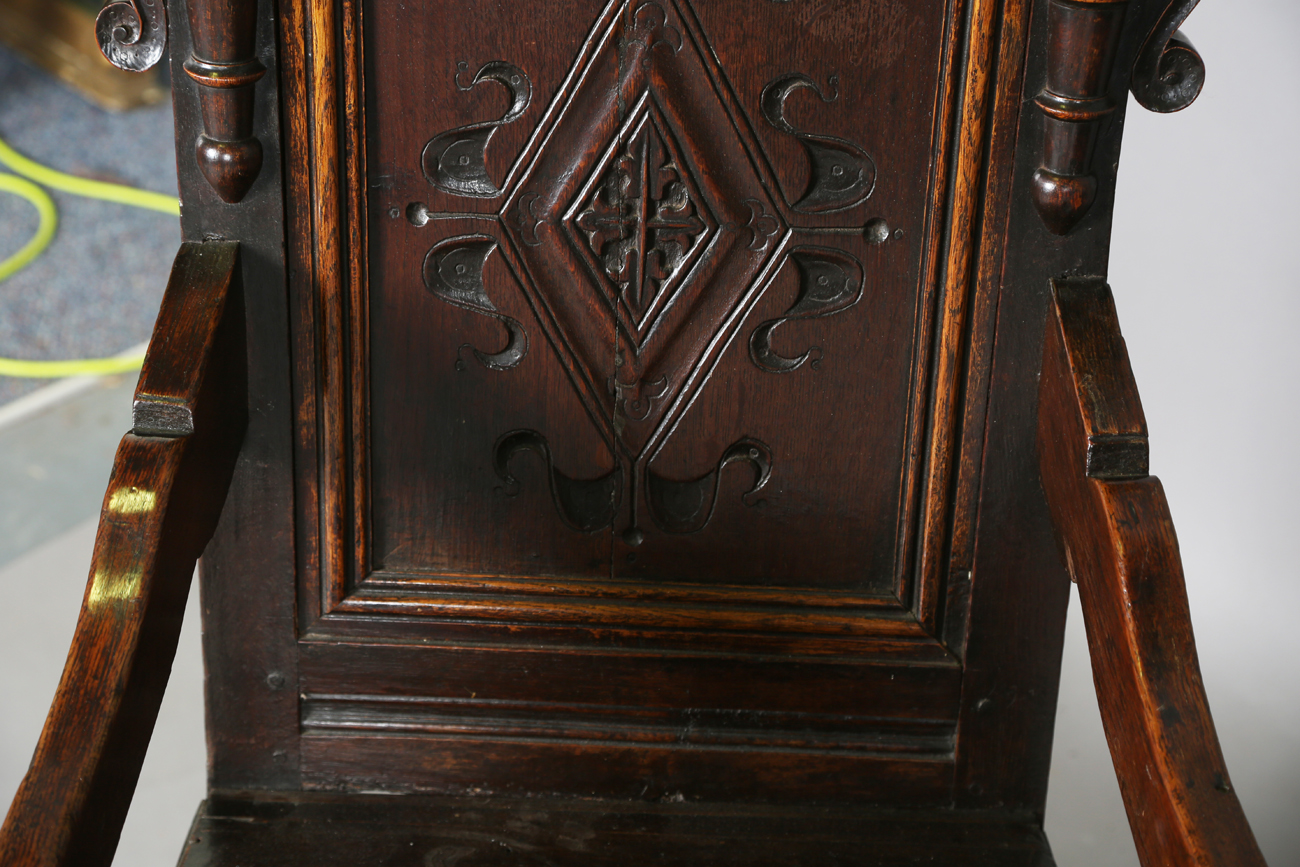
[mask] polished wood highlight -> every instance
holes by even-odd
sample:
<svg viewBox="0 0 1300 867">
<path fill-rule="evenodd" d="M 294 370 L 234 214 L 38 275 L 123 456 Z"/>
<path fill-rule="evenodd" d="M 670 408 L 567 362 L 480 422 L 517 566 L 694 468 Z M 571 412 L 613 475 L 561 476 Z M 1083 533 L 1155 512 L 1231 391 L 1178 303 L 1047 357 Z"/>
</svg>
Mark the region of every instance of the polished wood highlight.
<svg viewBox="0 0 1300 867">
<path fill-rule="evenodd" d="M 1145 422 L 1115 314 L 1110 288 L 1100 276 L 1054 281 L 1044 352 L 1038 441 L 1044 488 L 1071 576 L 1078 584 L 1102 717 L 1143 867 L 1233 867 L 1264 864 L 1224 763 L 1199 671 L 1177 542 L 1161 484 L 1146 474 Z"/>
<path fill-rule="evenodd" d="M 243 313 L 238 275 L 239 245 L 234 242 L 186 243 L 179 250 L 136 395 L 137 407 L 163 396 L 190 408 L 193 429 L 158 431 L 151 425 L 128 432 L 119 446 L 105 497 L 86 592 L 67 663 L 28 772 L 0 830 L 0 863 L 24 867 L 92 867 L 111 863 L 170 672 L 195 562 L 207 543 L 220 514 L 245 425 Z"/>
<path fill-rule="evenodd" d="M 167 14 L 164 0 L 108 0 L 95 19 L 95 35 L 102 54 L 111 63 L 121 69 L 133 72 L 143 72 L 153 67 L 162 59 L 167 40 Z"/>
<path fill-rule="evenodd" d="M 242 200 L 256 179 L 261 168 L 263 153 L 261 141 L 253 135 L 254 87 L 266 70 L 255 54 L 257 0 L 190 0 L 187 4 L 193 50 L 183 67 L 189 77 L 200 86 L 198 95 L 205 128 L 195 144 L 195 157 L 204 176 L 223 201 L 234 204 Z"/>
<path fill-rule="evenodd" d="M 1225 853 L 1244 826 L 1219 816 L 1199 831 L 1183 803 L 1213 806 L 1221 761 L 1207 750 L 1177 599 L 1166 609 L 1129 587 L 1140 622 L 1117 616 L 1104 588 L 1146 567 L 1134 539 L 1169 560 L 1147 474 L 1146 429 L 1109 297 L 1077 274 L 1104 274 L 1127 87 L 1182 88 L 1176 31 L 1190 0 L 1012 0 L 767 2 L 758 0 L 549 0 L 522 11 L 487 0 L 402 5 L 375 0 L 197 1 L 171 21 L 185 238 L 239 238 L 248 342 L 248 425 L 224 510 L 202 564 L 211 793 L 185 851 L 185 864 L 363 863 L 591 865 L 633 860 L 743 867 L 817 862 L 1051 866 L 1042 826 L 1070 572 L 1055 539 L 1119 533 L 1123 571 L 1088 580 L 1089 629 L 1120 649 L 1097 661 L 1116 756 L 1145 848 Z M 202 435 L 203 403 L 170 366 L 150 365 L 136 398 L 136 433 Z M 262 146 L 267 164 L 237 208 L 190 148 L 200 138 Z M 1090 484 L 1133 501 L 1138 536 L 1102 507 L 1060 511 Z M 1181 718 L 1151 719 L 1152 690 L 1168 688 Z M 1066 438 L 1043 434 L 1043 472 L 1036 455 L 1040 421 L 1077 420 Z M 1134 781 L 1142 756 L 1181 780 Z M 210 123 L 214 110 L 245 124 L 222 138 Z M 169 298 L 163 319 L 185 318 L 193 299 Z M 1056 333 L 1042 380 L 1044 320 Z M 1177 597 L 1173 574 L 1154 582 Z"/>
</svg>

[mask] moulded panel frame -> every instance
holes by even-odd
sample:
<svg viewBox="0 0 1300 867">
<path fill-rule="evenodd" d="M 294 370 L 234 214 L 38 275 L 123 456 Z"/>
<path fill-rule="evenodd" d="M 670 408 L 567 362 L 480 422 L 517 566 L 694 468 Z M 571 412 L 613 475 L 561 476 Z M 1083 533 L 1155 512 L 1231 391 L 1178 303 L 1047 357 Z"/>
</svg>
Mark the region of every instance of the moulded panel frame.
<svg viewBox="0 0 1300 867">
<path fill-rule="evenodd" d="M 935 106 L 910 404 L 893 595 L 877 596 L 845 591 L 518 576 L 399 574 L 369 571 L 368 286 L 363 24 L 359 0 L 285 2 L 282 35 L 286 64 L 300 73 L 287 82 L 302 98 L 285 100 L 287 131 L 303 141 L 286 179 L 313 244 L 298 253 L 293 282 L 301 323 L 295 357 L 298 438 L 299 632 L 305 637 L 376 636 L 375 618 L 412 640 L 466 640 L 471 633 L 486 641 L 553 641 L 610 645 L 614 632 L 674 646 L 702 645 L 762 652 L 766 636 L 784 652 L 865 654 L 930 661 L 962 657 L 990 358 L 1001 263 L 1000 245 L 980 243 L 1005 225 L 1007 183 L 990 168 L 1009 164 L 1015 137 L 988 135 L 995 87 L 1019 86 L 1023 56 L 1025 7 L 1022 0 L 948 0 Z M 1016 15 L 1003 16 L 1003 5 L 1016 6 Z"/>
</svg>

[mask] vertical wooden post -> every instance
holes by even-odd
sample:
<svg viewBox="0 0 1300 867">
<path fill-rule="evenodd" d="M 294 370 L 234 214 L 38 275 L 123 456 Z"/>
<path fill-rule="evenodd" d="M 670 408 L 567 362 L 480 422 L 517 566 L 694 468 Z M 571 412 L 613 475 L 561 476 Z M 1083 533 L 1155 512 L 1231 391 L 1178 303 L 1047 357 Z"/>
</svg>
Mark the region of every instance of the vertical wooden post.
<svg viewBox="0 0 1300 867">
<path fill-rule="evenodd" d="M 194 49 L 183 68 L 200 87 L 199 97 L 204 129 L 196 144 L 196 159 L 204 177 L 225 202 L 236 203 L 243 199 L 259 173 L 262 161 L 262 145 L 253 134 L 255 83 L 265 74 L 265 67 L 257 60 L 255 46 L 257 0 L 189 0 L 188 7 Z"/>
<path fill-rule="evenodd" d="M 1117 107 L 1107 94 L 1117 44 L 1127 6 L 1126 0 L 1087 0 L 1083 2 L 1049 2 L 1047 83 L 1034 100 L 1045 116 L 1043 160 L 1033 177 L 1033 195 L 1036 208 L 1050 232 L 1064 236 L 1086 213 L 1096 198 L 1097 180 L 1090 167 L 1099 124 Z"/>
</svg>

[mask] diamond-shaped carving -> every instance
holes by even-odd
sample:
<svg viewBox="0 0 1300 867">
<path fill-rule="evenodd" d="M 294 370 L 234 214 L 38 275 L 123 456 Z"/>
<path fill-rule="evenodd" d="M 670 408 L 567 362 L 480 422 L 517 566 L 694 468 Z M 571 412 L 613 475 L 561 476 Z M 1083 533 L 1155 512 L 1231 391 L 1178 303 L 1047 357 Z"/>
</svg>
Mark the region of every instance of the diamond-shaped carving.
<svg viewBox="0 0 1300 867">
<path fill-rule="evenodd" d="M 631 459 L 644 455 L 702 383 L 756 298 L 775 253 L 788 233 L 752 159 L 758 149 L 726 89 L 714 74 L 693 23 L 670 3 L 645 2 L 610 9 L 575 66 L 573 94 L 550 114 L 536 136 L 541 146 L 511 189 L 500 217 L 523 267 L 524 283 L 541 321 L 593 415 Z"/>
<path fill-rule="evenodd" d="M 649 92 L 579 193 L 564 222 L 598 279 L 606 288 L 612 303 L 620 306 L 629 330 L 639 349 L 641 338 L 687 272 L 716 223 L 688 173 L 683 170 L 684 160 Z"/>
</svg>

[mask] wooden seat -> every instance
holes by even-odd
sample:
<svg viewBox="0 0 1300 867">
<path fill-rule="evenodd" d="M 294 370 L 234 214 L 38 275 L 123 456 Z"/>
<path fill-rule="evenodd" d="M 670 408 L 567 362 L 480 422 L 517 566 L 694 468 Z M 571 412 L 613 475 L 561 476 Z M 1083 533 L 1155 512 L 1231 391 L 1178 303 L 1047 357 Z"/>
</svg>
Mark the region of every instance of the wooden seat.
<svg viewBox="0 0 1300 867">
<path fill-rule="evenodd" d="M 416 867 L 428 865 L 620 865 L 632 858 L 646 865 L 697 863 L 725 865 L 864 865 L 888 867 L 921 863 L 957 867 L 1042 867 L 1053 863 L 1041 827 L 1034 821 L 930 811 L 915 814 L 830 807 L 785 809 L 752 805 L 714 805 L 523 798 L 358 795 L 325 793 L 259 794 L 213 793 L 196 818 L 181 863 L 190 866 L 254 864 L 264 867 L 308 863 L 329 867 L 367 863 Z"/>
<path fill-rule="evenodd" d="M 100 16 L 100 43 L 119 66 L 148 67 L 169 33 L 185 232 L 109 489 L 75 644 L 31 768 L 0 831 L 0 864 L 109 864 L 168 676 L 193 562 L 201 554 L 210 780 L 181 864 L 599 865 L 624 863 L 1051 865 L 1042 824 L 1069 581 L 1078 581 L 1108 739 L 1143 865 L 1262 865 L 1224 764 L 1199 676 L 1174 532 L 1159 482 L 1148 475 L 1146 430 L 1105 269 L 1126 92 L 1154 111 L 1178 110 L 1196 98 L 1204 68 L 1178 29 L 1195 0 L 959 0 L 955 3 L 555 0 L 535 4 L 189 0 L 188 5 L 112 2 Z"/>
</svg>

